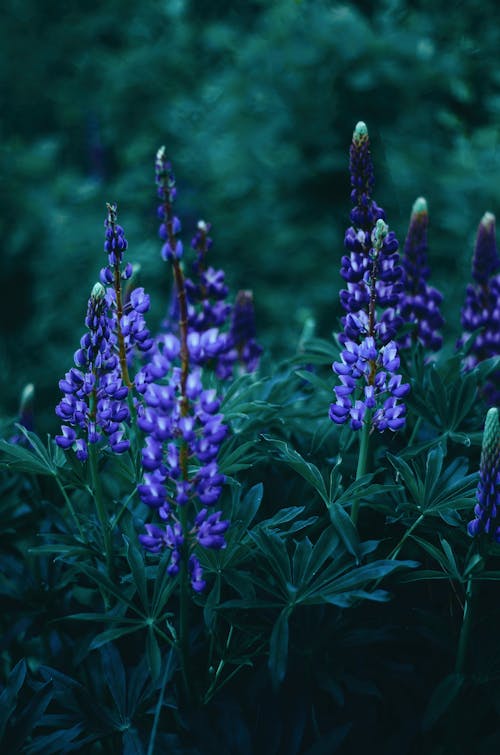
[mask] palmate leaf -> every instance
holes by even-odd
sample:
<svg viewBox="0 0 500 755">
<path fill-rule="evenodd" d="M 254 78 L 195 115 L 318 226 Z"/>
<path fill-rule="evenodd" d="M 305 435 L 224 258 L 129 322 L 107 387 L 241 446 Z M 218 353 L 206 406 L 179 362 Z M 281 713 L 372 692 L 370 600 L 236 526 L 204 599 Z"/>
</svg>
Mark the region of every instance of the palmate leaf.
<svg viewBox="0 0 500 755">
<path fill-rule="evenodd" d="M 289 557 L 285 543 L 279 535 L 263 527 L 258 527 L 248 533 L 257 546 L 260 552 L 273 568 L 273 572 L 285 595 L 287 591 L 286 586 L 291 583 L 292 575 L 292 571 Z"/>
<path fill-rule="evenodd" d="M 428 451 L 423 470 L 421 459 L 417 458 L 408 462 L 387 452 L 388 459 L 400 477 L 408 493 L 412 503 L 420 514 L 431 515 L 441 515 L 447 512 L 464 508 L 473 508 L 478 477 L 477 473 L 467 474 L 468 462 L 465 458 L 456 458 L 443 470 L 444 453 L 442 447 L 438 445 Z"/>
<path fill-rule="evenodd" d="M 118 712 L 124 719 L 127 715 L 126 702 L 126 676 L 124 667 L 119 653 L 115 646 L 108 643 L 105 647 L 101 648 L 101 662 L 103 671 L 103 675 Z"/>
<path fill-rule="evenodd" d="M 325 380 L 321 378 L 315 373 L 304 370 L 296 370 L 295 373 L 299 378 L 311 384 L 315 388 L 319 391 L 324 393 L 330 396 L 332 391 L 332 387 L 330 383 Z"/>
<path fill-rule="evenodd" d="M 251 451 L 256 449 L 256 441 L 237 442 L 239 437 L 235 436 L 233 442 L 227 444 L 222 449 L 218 459 L 218 463 L 220 471 L 227 476 L 235 474 L 235 473 L 250 467 L 255 463 L 255 459 L 258 458 L 258 454 L 252 454 Z"/>
<path fill-rule="evenodd" d="M 292 448 L 284 441 L 276 439 L 266 435 L 260 436 L 265 442 L 270 444 L 270 451 L 274 458 L 285 463 L 293 469 L 300 475 L 309 482 L 318 493 L 328 506 L 329 501 L 324 480 L 320 471 L 314 464 L 305 460 L 297 451 Z"/>
<path fill-rule="evenodd" d="M 58 472 L 49 460 L 42 458 L 33 451 L 16 444 L 12 444 L 4 440 L 0 440 L 0 466 L 7 468 L 12 471 L 17 472 L 23 472 L 31 474 L 46 475 L 54 476 Z"/>
<path fill-rule="evenodd" d="M 24 751 L 26 755 L 35 755 L 38 753 L 45 755 L 58 755 L 61 753 L 65 753 L 82 751 L 83 742 L 79 738 L 84 729 L 83 724 L 78 723 L 68 728 L 58 729 L 49 734 L 37 735 Z"/>
<path fill-rule="evenodd" d="M 400 569 L 412 569 L 418 567 L 419 563 L 415 561 L 397 561 L 390 559 L 376 561 L 362 566 L 342 568 L 340 564 L 336 564 L 335 571 L 328 569 L 315 580 L 310 583 L 307 589 L 307 597 L 299 601 L 310 604 L 321 602 L 324 596 L 328 595 L 330 599 L 334 596 L 339 596 L 354 590 L 365 590 L 371 582 L 376 582 Z"/>
<path fill-rule="evenodd" d="M 361 556 L 359 536 L 357 529 L 353 523 L 351 518 L 339 503 L 333 502 L 329 507 L 330 518 L 332 523 L 339 535 L 347 551 L 356 558 L 356 564 L 359 564 Z"/>
<path fill-rule="evenodd" d="M 449 544 L 444 538 L 440 538 L 441 550 L 424 539 L 412 534 L 412 539 L 420 545 L 440 566 L 447 578 L 457 581 L 463 582 L 465 578 L 460 572 L 453 552 Z M 414 576 L 418 577 L 419 573 Z"/>
<path fill-rule="evenodd" d="M 232 505 L 231 522 L 239 521 L 243 530 L 247 529 L 255 517 L 261 504 L 263 495 L 263 483 L 258 483 L 249 489 L 243 499 L 241 497 L 241 489 L 238 487 L 233 499 Z"/>
<path fill-rule="evenodd" d="M 126 546 L 126 558 L 131 570 L 133 581 L 136 587 L 139 598 L 146 613 L 149 611 L 149 602 L 146 573 L 143 555 L 142 551 L 131 541 L 124 535 L 123 536 Z"/>
<path fill-rule="evenodd" d="M 0 742 L 1 740 L 9 717 L 15 709 L 17 701 L 17 696 L 24 683 L 26 676 L 26 664 L 23 658 L 16 665 L 10 673 L 5 687 L 0 696 Z"/>
</svg>

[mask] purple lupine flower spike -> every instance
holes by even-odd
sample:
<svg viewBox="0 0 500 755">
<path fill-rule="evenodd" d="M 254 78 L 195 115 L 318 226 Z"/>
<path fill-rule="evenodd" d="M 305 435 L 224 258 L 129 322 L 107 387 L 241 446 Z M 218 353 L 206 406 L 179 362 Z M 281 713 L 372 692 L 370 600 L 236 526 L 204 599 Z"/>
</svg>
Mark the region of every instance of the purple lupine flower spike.
<svg viewBox="0 0 500 755">
<path fill-rule="evenodd" d="M 223 279 L 205 265 L 205 257 L 210 245 L 207 223 L 200 223 L 193 245 L 198 254 L 194 272 L 199 280 L 187 287 L 180 261 L 182 246 L 177 237 L 180 227 L 172 206 L 175 196 L 175 180 L 163 148 L 158 151 L 156 163 L 156 177 L 161 204 L 158 213 L 161 220 L 160 235 L 164 242 L 162 256 L 172 264 L 178 304 L 176 334 L 165 333 L 157 340 L 136 384 L 143 397 L 143 404 L 139 407 L 137 423 L 146 436 L 142 453 L 143 479 L 138 489 L 141 500 L 158 514 L 164 525 L 146 524 L 146 533 L 138 537 L 144 548 L 154 554 L 166 548 L 170 551 L 169 575 L 177 575 L 183 562 L 188 572 L 193 590 L 200 592 L 205 586 L 201 564 L 193 549 L 203 548 L 220 549 L 225 547 L 225 534 L 230 522 L 221 518 L 221 511 L 208 515 L 208 507 L 213 507 L 220 497 L 225 479 L 218 469 L 217 458 L 219 448 L 227 432 L 227 428 L 219 411 L 220 401 L 214 389 L 206 389 L 203 384 L 203 365 L 217 357 L 220 347 L 217 327 L 207 327 L 213 323 L 210 298 L 222 300 L 227 294 Z M 205 303 L 205 319 L 196 320 L 195 303 Z"/>
<path fill-rule="evenodd" d="M 377 219 L 385 219 L 385 214 L 382 208 L 378 207 L 372 197 L 374 182 L 374 174 L 370 148 L 370 141 L 366 124 L 360 120 L 355 128 L 350 149 L 351 199 L 354 206 L 350 214 L 350 219 L 355 227 L 371 234 Z"/>
<path fill-rule="evenodd" d="M 250 290 L 240 290 L 237 294 L 233 311 L 230 334 L 229 338 L 238 355 L 238 359 L 245 368 L 247 372 L 253 372 L 257 368 L 262 351 L 262 347 L 257 343 L 256 338 L 255 310 L 253 299 L 253 292 Z"/>
<path fill-rule="evenodd" d="M 124 424 L 130 417 L 126 401 L 129 389 L 123 383 L 119 367 L 119 360 L 114 347 L 114 335 L 112 331 L 113 318 L 108 317 L 107 312 L 110 301 L 102 284 L 97 282 L 92 290 L 88 305 L 86 320 L 88 331 L 81 339 L 80 347 L 74 354 L 75 367 L 70 370 L 58 384 L 64 395 L 56 408 L 56 413 L 63 421 L 62 434 L 55 437 L 57 444 L 65 450 L 72 448 L 80 460 L 86 461 L 88 454 L 88 443 L 96 443 L 105 437 L 113 453 L 122 453 L 129 448 L 129 442 L 124 437 Z"/>
<path fill-rule="evenodd" d="M 475 518 L 468 524 L 468 532 L 472 537 L 486 535 L 495 542 L 500 543 L 500 428 L 498 408 L 490 408 L 487 414 L 485 423 L 480 464 L 480 477 L 476 495 L 477 502 L 474 509 Z"/>
<path fill-rule="evenodd" d="M 417 339 L 428 349 L 436 351 L 442 346 L 442 337 L 438 331 L 445 324 L 440 311 L 440 307 L 443 298 L 441 293 L 427 283 L 430 273 L 427 256 L 428 250 L 427 234 L 428 224 L 428 213 L 426 200 L 421 197 L 414 202 L 402 260 L 402 265 L 404 272 L 403 281 L 404 289 L 399 312 L 404 323 L 415 323 L 415 330 L 397 340 L 401 348 L 408 348 L 411 344 L 413 339 Z"/>
<path fill-rule="evenodd" d="M 458 342 L 458 346 L 464 345 L 468 340 L 472 332 L 480 328 L 470 351 L 465 360 L 465 369 L 470 370 L 481 361 L 500 354 L 500 261 L 496 243 L 495 216 L 487 211 L 483 217 L 478 228 L 472 264 L 472 275 L 474 283 L 467 285 L 465 303 L 461 311 L 461 320 L 463 335 Z M 500 401 L 500 371 L 496 371 L 490 377 L 483 390 L 483 395 L 489 405 L 498 405 Z"/>
<path fill-rule="evenodd" d="M 402 290 L 402 269 L 399 264 L 398 243 L 394 233 L 390 232 L 383 218 L 384 214 L 371 197 L 374 180 L 366 125 L 361 122 L 356 125 L 350 152 L 351 184 L 353 188 L 351 197 L 355 205 L 350 215 L 354 225 L 347 229 L 344 245 L 348 253 L 342 257 L 341 274 L 348 286 L 340 292 L 340 302 L 348 314 L 341 319 L 344 330 L 339 336 L 339 341 L 344 347 L 340 355 L 341 360 L 331 365 L 341 383 L 334 388 L 336 402 L 330 406 L 330 419 L 338 425 L 350 421 L 351 429 L 358 430 L 368 423 L 380 431 L 401 429 L 405 421 L 405 406 L 400 401 L 409 390 L 409 384 L 404 384 L 398 372 L 400 362 L 395 337 L 401 319 L 396 313 Z"/>
</svg>

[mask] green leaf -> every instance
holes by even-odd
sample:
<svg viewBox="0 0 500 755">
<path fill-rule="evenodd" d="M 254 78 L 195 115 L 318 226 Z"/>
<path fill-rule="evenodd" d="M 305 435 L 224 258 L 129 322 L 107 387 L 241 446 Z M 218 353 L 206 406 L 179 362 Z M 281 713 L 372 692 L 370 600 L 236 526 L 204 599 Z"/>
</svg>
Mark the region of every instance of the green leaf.
<svg viewBox="0 0 500 755">
<path fill-rule="evenodd" d="M 45 735 L 38 734 L 34 740 L 30 743 L 29 750 L 29 755 L 33 755 L 40 753 L 52 755 L 56 753 L 63 753 L 81 750 L 79 745 L 75 745 L 75 741 L 84 730 L 84 725 L 80 722 L 70 728 L 55 731 L 55 732 Z"/>
<path fill-rule="evenodd" d="M 139 598 L 146 613 L 149 611 L 149 604 L 145 566 L 142 551 L 124 535 L 123 536 L 126 546 L 126 557 L 131 570 L 132 577 L 138 593 Z"/>
<path fill-rule="evenodd" d="M 312 485 L 327 505 L 329 501 L 324 480 L 318 468 L 310 462 L 306 462 L 298 452 L 290 447 L 285 441 L 278 440 L 266 435 L 261 435 L 262 439 L 271 445 L 271 452 L 276 459 L 285 463 L 293 469 Z"/>
<path fill-rule="evenodd" d="M 10 752 L 21 752 L 24 744 L 34 728 L 40 721 L 53 695 L 52 683 L 49 681 L 37 689 L 28 703 L 16 717 L 14 726 L 11 727 L 8 732 L 8 747 Z"/>
<path fill-rule="evenodd" d="M 314 373 L 306 370 L 296 370 L 295 373 L 299 378 L 309 383 L 320 391 L 330 395 L 332 391 L 332 386 L 325 380 L 321 378 Z"/>
<path fill-rule="evenodd" d="M 309 539 L 306 537 L 296 543 L 295 551 L 293 555 L 292 563 L 293 573 L 293 584 L 300 588 L 300 583 L 306 578 L 313 550 L 312 544 Z"/>
<path fill-rule="evenodd" d="M 321 534 L 314 546 L 309 565 L 309 571 L 310 579 L 316 578 L 315 577 L 329 557 L 333 557 L 337 550 L 340 542 L 337 532 L 333 526 L 328 526 Z"/>
<path fill-rule="evenodd" d="M 23 658 L 16 665 L 9 674 L 5 688 L 0 696 L 0 742 L 1 740 L 9 717 L 16 707 L 17 696 L 26 678 L 26 664 Z"/>
<path fill-rule="evenodd" d="M 0 465 L 16 472 L 24 472 L 32 474 L 47 475 L 54 476 L 56 472 L 50 463 L 41 460 L 39 456 L 32 451 L 16 444 L 12 444 L 4 440 L 0 440 L 0 454 L 4 457 L 0 459 Z"/>
<path fill-rule="evenodd" d="M 215 629 L 216 609 L 220 602 L 221 586 L 220 574 L 217 574 L 212 588 L 207 597 L 203 610 L 205 624 L 210 633 Z"/>
<path fill-rule="evenodd" d="M 220 471 L 226 475 L 231 475 L 242 470 L 246 469 L 254 463 L 248 452 L 256 447 L 256 441 L 248 441 L 243 443 L 239 442 L 236 435 L 234 443 L 235 448 L 224 449 L 220 456 L 218 464 Z"/>
<path fill-rule="evenodd" d="M 412 534 L 411 537 L 416 542 L 440 565 L 443 571 L 449 578 L 461 581 L 461 576 L 458 570 L 455 559 L 449 545 L 446 540 L 441 540 L 442 551 L 435 546 L 427 541 L 417 536 Z"/>
<path fill-rule="evenodd" d="M 446 389 L 440 374 L 434 363 L 433 363 L 429 372 L 433 393 L 433 395 L 431 390 L 430 398 L 435 399 L 434 406 L 439 417 L 443 420 L 443 415 L 446 411 L 447 405 L 448 405 Z"/>
<path fill-rule="evenodd" d="M 330 595 L 335 591 L 339 593 L 366 587 L 367 584 L 372 581 L 377 581 L 387 576 L 400 569 L 415 568 L 419 565 L 416 561 L 396 561 L 388 559 L 389 560 L 379 560 L 369 564 L 351 569 L 347 574 L 335 578 L 321 588 L 322 593 L 328 591 Z"/>
<path fill-rule="evenodd" d="M 248 572 L 238 571 L 228 568 L 224 570 L 223 575 L 224 581 L 229 585 L 245 599 L 249 600 L 251 602 L 255 597 L 255 590 L 251 575 Z"/>
<path fill-rule="evenodd" d="M 348 552 L 355 557 L 357 565 L 360 560 L 360 545 L 358 532 L 347 512 L 336 501 L 329 506 L 329 512 L 331 521 Z"/>
<path fill-rule="evenodd" d="M 308 599 L 306 603 L 315 604 L 323 602 L 331 604 L 343 608 L 348 608 L 359 603 L 360 600 L 369 600 L 377 602 L 385 602 L 389 601 L 390 597 L 389 593 L 384 590 L 376 590 L 372 592 L 364 590 L 353 590 L 339 593 L 336 590 L 320 592 L 314 599 Z"/>
<path fill-rule="evenodd" d="M 424 502 L 423 499 L 423 490 L 420 480 L 407 462 L 400 457 L 396 457 L 387 451 L 387 458 L 395 469 L 397 473 L 402 479 L 412 499 L 417 506 L 422 506 Z"/>
<path fill-rule="evenodd" d="M 106 630 L 96 635 L 88 648 L 92 650 L 100 648 L 108 643 L 113 642 L 117 639 L 131 633 L 138 631 L 144 627 L 144 625 L 138 622 L 133 625 L 123 626 Z"/>
<path fill-rule="evenodd" d="M 138 732 L 136 728 L 128 728 L 123 734 L 122 740 L 123 744 L 123 755 L 143 755 L 146 753 Z"/>
<path fill-rule="evenodd" d="M 241 521 L 242 527 L 246 530 L 254 519 L 261 504 L 263 495 L 263 483 L 258 483 L 250 489 L 242 500 L 238 501 L 237 507 L 236 505 L 231 518 L 233 522 L 237 520 Z"/>
<path fill-rule="evenodd" d="M 271 676 L 272 683 L 274 688 L 278 688 L 284 679 L 286 674 L 288 655 L 289 629 L 289 610 L 285 609 L 280 614 L 273 628 L 270 640 L 270 649 L 268 666 Z"/>
<path fill-rule="evenodd" d="M 425 472 L 425 502 L 430 501 L 432 497 L 435 487 L 440 477 L 444 455 L 441 445 L 438 445 L 430 450 L 427 456 Z"/>
<path fill-rule="evenodd" d="M 86 575 L 97 584 L 104 589 L 110 594 L 114 596 L 121 603 L 125 603 L 136 613 L 146 618 L 145 614 L 137 609 L 129 596 L 125 592 L 120 590 L 108 577 L 96 568 L 83 563 L 79 563 L 74 565 L 75 570 Z"/>
<path fill-rule="evenodd" d="M 422 724 L 424 731 L 429 731 L 434 725 L 447 711 L 460 693 L 464 683 L 464 678 L 462 674 L 455 673 L 451 673 L 440 682 L 432 694 L 423 716 Z"/>
<path fill-rule="evenodd" d="M 286 507 L 281 509 L 272 517 L 258 523 L 253 529 L 253 531 L 263 528 L 270 529 L 276 527 L 276 525 L 283 524 L 293 520 L 301 514 L 305 510 L 305 506 L 296 506 L 292 507 Z"/>
<path fill-rule="evenodd" d="M 148 664 L 153 681 L 155 681 L 159 678 L 161 669 L 161 653 L 154 629 L 151 625 L 148 629 L 146 641 L 146 655 L 148 660 Z"/>
<path fill-rule="evenodd" d="M 249 532 L 250 537 L 254 540 L 261 553 L 273 567 L 274 573 L 282 587 L 284 594 L 287 594 L 287 584 L 291 582 L 291 575 L 290 562 L 286 546 L 281 537 L 273 532 L 260 527 Z"/>
<path fill-rule="evenodd" d="M 109 643 L 101 649 L 101 661 L 106 683 L 114 701 L 117 710 L 121 717 L 125 718 L 127 714 L 126 705 L 126 679 L 125 670 L 119 652 L 113 644 Z"/>
</svg>

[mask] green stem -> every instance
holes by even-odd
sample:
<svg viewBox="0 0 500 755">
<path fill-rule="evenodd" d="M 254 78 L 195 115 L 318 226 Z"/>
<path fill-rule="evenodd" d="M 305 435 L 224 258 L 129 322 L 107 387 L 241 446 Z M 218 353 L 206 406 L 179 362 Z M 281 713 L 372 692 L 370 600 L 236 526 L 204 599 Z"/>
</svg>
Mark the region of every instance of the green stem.
<svg viewBox="0 0 500 755">
<path fill-rule="evenodd" d="M 419 416 L 416 421 L 413 428 L 410 438 L 408 442 L 408 446 L 412 446 L 419 429 L 422 420 L 422 416 Z"/>
<path fill-rule="evenodd" d="M 162 681 L 158 702 L 155 710 L 155 714 L 149 742 L 148 746 L 147 755 L 154 755 L 155 751 L 155 744 L 157 731 L 162 708 L 165 691 L 166 686 L 170 672 L 173 653 L 170 651 Z"/>
<path fill-rule="evenodd" d="M 472 619 L 473 597 L 474 599 L 473 590 L 474 584 L 471 577 L 468 578 L 463 613 L 462 625 L 459 638 L 455 668 L 455 672 L 459 674 L 464 674 L 467 663 L 467 653 Z"/>
<path fill-rule="evenodd" d="M 108 575 L 112 581 L 114 578 L 114 570 L 112 554 L 112 546 L 110 526 L 106 514 L 102 487 L 98 469 L 97 449 L 95 443 L 89 443 L 88 446 L 90 470 L 91 476 L 92 490 L 97 513 L 103 536 L 106 562 Z"/>
<path fill-rule="evenodd" d="M 191 669 L 190 656 L 189 628 L 190 622 L 190 589 L 188 567 L 188 543 L 184 542 L 184 552 L 181 560 L 180 569 L 180 585 L 179 636 L 179 647 L 183 680 L 187 700 L 188 704 L 192 702 Z M 183 532 L 186 532 L 187 524 L 187 512 L 184 505 L 180 511 L 180 521 Z"/>
<path fill-rule="evenodd" d="M 411 526 L 405 533 L 397 545 L 392 551 L 388 557 L 390 560 L 394 560 L 399 553 L 403 545 L 406 540 L 423 520 L 425 515 L 421 514 L 415 521 Z"/>
<path fill-rule="evenodd" d="M 369 435 L 371 427 L 371 418 L 367 412 L 364 424 L 360 432 L 360 443 L 358 461 L 356 476 L 356 481 L 366 474 L 369 444 Z M 357 523 L 360 499 L 355 499 L 352 506 L 351 515 L 352 522 L 356 525 Z"/>
<path fill-rule="evenodd" d="M 71 501 L 62 483 L 55 474 L 54 478 L 64 498 L 66 504 L 73 518 L 79 534 L 82 541 L 86 543 L 87 541 Z"/>
</svg>

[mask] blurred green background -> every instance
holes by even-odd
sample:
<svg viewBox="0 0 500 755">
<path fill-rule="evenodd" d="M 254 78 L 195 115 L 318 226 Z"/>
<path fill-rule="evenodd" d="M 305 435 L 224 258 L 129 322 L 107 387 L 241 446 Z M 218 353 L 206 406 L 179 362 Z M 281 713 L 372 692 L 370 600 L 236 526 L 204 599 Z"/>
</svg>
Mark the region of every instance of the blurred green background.
<svg viewBox="0 0 500 755">
<path fill-rule="evenodd" d="M 446 340 L 451 345 L 460 331 L 459 314 L 477 225 L 484 211 L 500 212 L 498 125 L 500 109 L 499 12 L 493 0 L 456 2 L 452 10 L 429 0 L 409 3 L 392 0 L 348 4 L 321 0 L 201 0 L 105 0 L 3 0 L 0 29 L 2 102 L 0 170 L 1 180 L 2 305 L 0 356 L 3 373 L 0 412 L 13 416 L 23 384 L 35 382 L 39 430 L 56 430 L 52 409 L 59 397 L 57 382 L 70 365 L 81 334 L 88 295 L 104 259 L 102 248 L 105 201 L 116 201 L 129 243 L 128 260 L 142 264 L 141 283 L 153 295 L 152 328 L 162 319 L 169 296 L 169 271 L 159 256 L 153 167 L 156 148 L 165 143 L 178 180 L 178 208 L 187 247 L 198 217 L 213 222 L 213 264 L 224 268 L 233 293 L 241 287 L 254 289 L 260 340 L 274 359 L 294 351 L 306 316 L 315 316 L 318 335 L 329 336 L 337 327 L 340 259 L 349 210 L 348 150 L 354 123 L 365 119 L 370 132 L 376 176 L 375 199 L 385 208 L 389 224 L 403 242 L 413 199 L 423 194 L 429 202 L 432 282 L 445 292 Z"/>
</svg>

